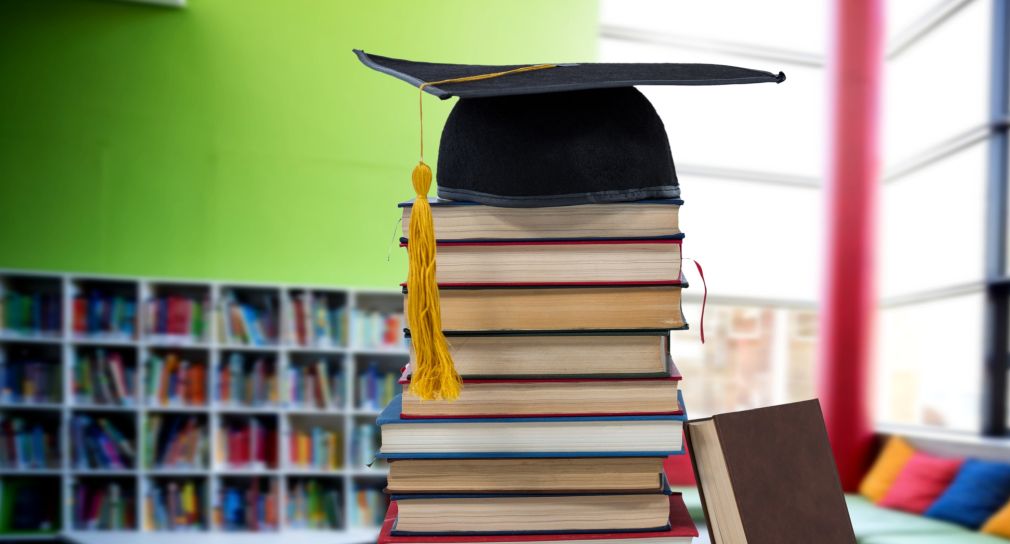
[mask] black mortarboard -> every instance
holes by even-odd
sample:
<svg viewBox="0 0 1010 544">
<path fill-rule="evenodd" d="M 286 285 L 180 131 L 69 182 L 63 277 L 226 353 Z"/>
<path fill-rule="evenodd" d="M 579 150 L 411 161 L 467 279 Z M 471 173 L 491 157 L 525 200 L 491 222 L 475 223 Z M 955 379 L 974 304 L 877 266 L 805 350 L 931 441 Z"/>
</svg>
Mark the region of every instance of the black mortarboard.
<svg viewBox="0 0 1010 544">
<path fill-rule="evenodd" d="M 665 127 L 649 101 L 633 87 L 637 85 L 725 85 L 784 81 L 786 75 L 723 65 L 701 64 L 590 63 L 547 65 L 542 69 L 471 81 L 427 84 L 440 81 L 506 72 L 533 65 L 486 66 L 416 62 L 373 55 L 354 50 L 362 64 L 412 84 L 441 99 L 460 97 L 447 119 L 441 138 L 437 175 L 438 197 L 508 207 L 535 207 L 680 197 L 679 188 Z"/>
<path fill-rule="evenodd" d="M 362 64 L 402 80 L 440 98 L 459 97 L 443 128 L 438 165 L 438 194 L 441 198 L 472 201 L 493 206 L 539 207 L 680 197 L 679 187 L 664 124 L 650 103 L 634 85 L 722 85 L 784 81 L 785 75 L 727 66 L 703 64 L 552 64 L 496 66 L 423 63 L 377 56 L 354 50 Z M 436 244 L 428 195 L 433 173 L 423 159 L 423 98 L 419 93 L 422 134 L 420 159 L 411 176 L 417 196 L 409 223 L 407 316 L 416 361 L 410 389 L 423 399 L 456 399 L 462 385 L 441 327 L 439 293 L 435 278 Z"/>
</svg>

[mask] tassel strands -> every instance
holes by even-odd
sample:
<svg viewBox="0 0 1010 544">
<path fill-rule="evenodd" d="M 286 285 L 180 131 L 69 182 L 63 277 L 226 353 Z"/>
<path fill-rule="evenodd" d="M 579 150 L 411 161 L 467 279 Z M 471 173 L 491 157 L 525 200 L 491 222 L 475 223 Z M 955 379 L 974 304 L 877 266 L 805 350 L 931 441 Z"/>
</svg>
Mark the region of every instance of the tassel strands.
<svg viewBox="0 0 1010 544">
<path fill-rule="evenodd" d="M 436 244 L 430 203 L 426 200 L 433 176 L 430 168 L 424 161 L 423 114 L 423 93 L 425 88 L 435 85 L 483 80 L 519 73 L 556 67 L 552 64 L 540 64 L 521 67 L 509 70 L 423 83 L 419 86 L 420 158 L 412 173 L 412 182 L 416 195 L 411 214 L 409 228 L 408 257 L 409 261 L 407 307 L 407 316 L 415 359 L 410 385 L 410 391 L 423 400 L 456 400 L 462 388 L 462 381 L 454 366 L 448 343 L 442 331 L 439 294 L 436 278 Z"/>
<path fill-rule="evenodd" d="M 407 246 L 409 259 L 408 292 L 407 312 L 416 363 L 410 383 L 411 392 L 426 400 L 456 400 L 463 384 L 454 366 L 447 341 L 442 331 L 439 294 L 435 278 L 436 268 L 436 247 L 431 210 L 427 195 L 432 179 L 432 171 L 422 160 L 413 170 L 412 180 L 417 196 L 413 206 L 409 228 L 409 242 Z"/>
</svg>

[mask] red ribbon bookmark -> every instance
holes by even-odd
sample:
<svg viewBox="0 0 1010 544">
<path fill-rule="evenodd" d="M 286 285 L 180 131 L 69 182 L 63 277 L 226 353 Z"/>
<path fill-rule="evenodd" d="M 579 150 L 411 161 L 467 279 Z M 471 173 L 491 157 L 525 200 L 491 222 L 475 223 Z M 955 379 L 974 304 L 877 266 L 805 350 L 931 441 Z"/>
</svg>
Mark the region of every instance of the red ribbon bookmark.
<svg viewBox="0 0 1010 544">
<path fill-rule="evenodd" d="M 700 339 L 703 344 L 705 343 L 704 322 L 705 309 L 707 301 L 707 285 L 702 267 L 698 261 L 694 259 L 691 259 L 695 264 L 703 284 L 703 297 L 699 327 Z"/>
</svg>

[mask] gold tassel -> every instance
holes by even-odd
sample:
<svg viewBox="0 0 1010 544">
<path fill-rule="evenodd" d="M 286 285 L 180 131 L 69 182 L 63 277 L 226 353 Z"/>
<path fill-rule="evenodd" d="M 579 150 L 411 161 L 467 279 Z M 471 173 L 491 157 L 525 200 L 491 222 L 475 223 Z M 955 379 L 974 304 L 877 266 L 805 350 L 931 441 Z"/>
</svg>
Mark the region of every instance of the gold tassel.
<svg viewBox="0 0 1010 544">
<path fill-rule="evenodd" d="M 407 314 L 415 360 L 410 383 L 410 391 L 421 399 L 430 400 L 440 399 L 453 400 L 458 398 L 463 383 L 454 366 L 448 344 L 441 327 L 439 290 L 436 281 L 436 246 L 431 209 L 427 196 L 432 180 L 432 171 L 426 163 L 420 161 L 412 172 L 412 182 L 417 196 L 412 207 L 409 228 L 408 250 L 409 262 Z"/>
<path fill-rule="evenodd" d="M 424 400 L 454 400 L 458 398 L 462 387 L 462 381 L 454 366 L 448 344 L 441 327 L 439 290 L 436 281 L 436 245 L 431 207 L 427 197 L 433 177 L 431 169 L 424 161 L 423 128 L 423 92 L 426 87 L 441 84 L 483 80 L 518 73 L 556 67 L 552 64 L 540 64 L 492 73 L 469 76 L 424 83 L 419 86 L 420 158 L 412 173 L 412 181 L 416 196 L 411 212 L 407 247 L 409 261 L 407 305 L 407 316 L 414 356 L 414 363 L 409 387 L 412 393 Z"/>
</svg>

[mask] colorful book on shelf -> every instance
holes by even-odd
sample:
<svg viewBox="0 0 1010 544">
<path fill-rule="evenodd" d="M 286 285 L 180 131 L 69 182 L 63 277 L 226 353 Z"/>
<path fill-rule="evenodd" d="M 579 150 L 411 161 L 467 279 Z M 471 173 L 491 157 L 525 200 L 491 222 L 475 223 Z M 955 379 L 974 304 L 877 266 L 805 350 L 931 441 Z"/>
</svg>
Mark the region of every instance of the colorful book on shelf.
<svg viewBox="0 0 1010 544">
<path fill-rule="evenodd" d="M 29 469 L 58 468 L 61 464 L 56 419 L 46 426 L 41 420 L 31 420 L 20 417 L 12 417 L 7 414 L 0 414 L 0 468 L 11 469 Z"/>
<path fill-rule="evenodd" d="M 11 361 L 4 363 L 0 362 L 0 401 L 11 403 L 58 403 L 62 395 L 62 389 L 61 366 L 57 363 L 25 361 Z"/>
<path fill-rule="evenodd" d="M 118 482 L 110 482 L 98 484 L 90 483 L 78 483 L 74 491 L 73 525 L 76 530 L 122 530 L 135 528 L 134 499 L 132 492 L 126 489 Z"/>
<path fill-rule="evenodd" d="M 255 407 L 278 403 L 277 395 L 278 389 L 274 367 L 274 363 L 262 355 L 256 355 L 251 365 L 247 366 L 245 354 L 238 352 L 232 352 L 220 367 L 218 385 L 218 401 L 225 404 L 251 406 Z"/>
<path fill-rule="evenodd" d="M 376 425 L 369 422 L 358 422 L 353 428 L 351 440 L 351 462 L 353 466 L 362 468 L 369 465 L 377 468 L 383 464 L 384 460 L 375 458 L 379 452 L 379 437 L 377 432 Z"/>
<path fill-rule="evenodd" d="M 395 494 L 418 493 L 536 493 L 549 492 L 572 493 L 607 492 L 619 493 L 642 492 L 655 492 L 660 491 L 664 457 L 587 457 L 583 458 L 543 458 L 535 460 L 509 458 L 445 459 L 399 459 L 388 464 L 387 491 Z"/>
<path fill-rule="evenodd" d="M 712 543 L 728 543 L 772 544 L 782 542 L 815 542 L 829 544 L 852 544 L 856 542 L 818 400 L 795 403 L 717 415 L 712 418 L 690 421 L 685 428 Z"/>
<path fill-rule="evenodd" d="M 288 400 L 292 406 L 303 408 L 314 408 L 318 409 L 339 408 L 344 405 L 344 385 L 343 374 L 338 365 L 329 365 L 326 360 L 320 359 L 314 363 L 289 366 L 287 382 L 288 390 Z"/>
<path fill-rule="evenodd" d="M 681 239 L 653 239 L 649 240 L 582 240 L 560 241 L 539 240 L 466 242 L 440 242 L 438 246 L 436 280 L 443 287 L 583 285 L 678 285 L 681 280 Z"/>
<path fill-rule="evenodd" d="M 3 300 L 2 323 L 0 327 L 4 332 L 32 337 L 37 336 L 54 336 L 62 333 L 61 303 L 60 294 L 38 292 L 28 293 L 22 293 L 15 291 L 7 291 L 4 295 Z"/>
<path fill-rule="evenodd" d="M 130 339 L 135 337 L 137 321 L 137 311 L 136 302 L 125 297 L 117 295 L 107 295 L 94 290 L 88 293 L 74 297 L 72 304 L 72 329 L 75 335 L 79 337 L 98 336 L 103 337 L 107 336 Z"/>
<path fill-rule="evenodd" d="M 221 302 L 221 327 L 222 341 L 227 344 L 237 344 L 257 346 L 273 345 L 277 343 L 279 329 L 274 308 L 269 297 L 265 298 L 265 304 L 261 307 L 239 302 L 230 292 Z"/>
<path fill-rule="evenodd" d="M 76 401 L 83 404 L 132 405 L 135 401 L 135 388 L 136 378 L 135 367 L 126 365 L 124 355 L 118 350 L 109 351 L 100 348 L 90 352 L 79 352 L 74 363 L 74 378 L 73 387 Z"/>
<path fill-rule="evenodd" d="M 379 410 L 388 404 L 399 391 L 398 383 L 401 372 L 394 370 L 381 370 L 378 364 L 370 363 L 366 369 L 358 375 L 358 408 L 365 410 Z"/>
<path fill-rule="evenodd" d="M 555 542 L 592 542 L 598 544 L 633 544 L 637 542 L 651 544 L 690 544 L 699 533 L 680 495 L 674 494 L 669 497 L 668 529 L 664 531 L 611 533 L 601 532 L 592 533 L 542 534 L 516 534 L 481 536 L 470 535 L 464 536 L 443 535 L 435 536 L 405 536 L 393 534 L 399 512 L 397 503 L 390 504 L 376 544 L 422 544 L 511 543 L 544 544 Z"/>
<path fill-rule="evenodd" d="M 581 378 L 645 378 L 670 376 L 672 363 L 669 353 L 669 331 L 663 330 L 628 331 L 532 331 L 520 333 L 503 333 L 489 332 L 474 334 L 447 333 L 453 350 L 453 359 L 457 370 L 464 379 Z M 415 364 L 413 350 L 410 363 Z M 408 344 L 410 333 L 406 330 Z"/>
<path fill-rule="evenodd" d="M 288 525 L 293 528 L 330 529 L 338 529 L 342 527 L 343 521 L 343 514 L 339 491 L 332 488 L 326 489 L 317 478 L 307 480 L 296 480 L 290 485 L 287 496 L 287 504 L 286 519 Z"/>
<path fill-rule="evenodd" d="M 401 382 L 403 389 L 401 416 L 405 419 L 418 418 L 565 417 L 601 415 L 682 415 L 677 393 L 681 376 L 671 361 L 671 374 L 661 378 L 559 378 L 523 379 L 465 379 L 459 399 L 452 401 L 431 400 L 423 401 L 409 390 L 410 368 L 405 369 Z"/>
<path fill-rule="evenodd" d="M 444 200 L 433 198 L 430 201 L 436 240 L 517 240 L 534 239 L 557 240 L 669 237 L 679 235 L 679 209 L 684 201 L 678 199 L 648 200 L 633 202 L 582 205 L 558 207 L 518 208 L 486 206 L 472 202 Z M 414 201 L 401 202 L 403 237 L 409 236 L 409 223 Z"/>
<path fill-rule="evenodd" d="M 119 426 L 102 417 L 95 418 L 82 414 L 76 414 L 71 421 L 71 429 L 73 460 L 76 467 L 83 469 L 128 469 L 134 467 L 135 449 L 131 441 Z"/>
<path fill-rule="evenodd" d="M 163 356 L 155 354 L 148 359 L 146 373 L 145 397 L 149 405 L 160 406 L 180 405 L 197 406 L 207 405 L 207 367 L 204 362 L 191 360 L 174 352 L 169 352 Z"/>
<path fill-rule="evenodd" d="M 404 320 L 402 312 L 389 312 L 355 309 L 352 328 L 352 345 L 360 349 L 370 349 L 387 350 L 400 349 L 404 347 L 402 332 L 404 325 Z"/>
<path fill-rule="evenodd" d="M 680 285 L 614 285 L 555 287 L 503 286 L 492 288 L 439 288 L 443 331 L 454 332 L 509 331 L 643 330 L 666 330 L 687 328 L 681 308 L 681 290 L 688 285 L 683 281 Z M 405 309 L 410 295 L 408 285 L 403 288 Z"/>
<path fill-rule="evenodd" d="M 556 457 L 623 457 L 627 456 L 650 457 L 673 455 L 682 451 L 682 425 L 686 415 L 679 415 L 552 417 L 507 418 L 480 418 L 406 419 L 402 417 L 401 397 L 397 396 L 377 419 L 381 434 L 381 448 L 378 456 L 390 460 L 405 458 Z M 683 401 L 678 391 L 679 404 L 683 407 Z"/>
<path fill-rule="evenodd" d="M 159 482 L 152 484 L 145 499 L 145 530 L 165 531 L 203 529 L 204 486 L 191 479 L 187 479 L 180 482 L 173 480 L 163 483 Z"/>
<path fill-rule="evenodd" d="M 355 489 L 350 499 L 350 519 L 352 526 L 360 528 L 379 528 L 383 522 L 384 512 L 386 512 L 390 504 L 388 496 L 379 488 L 362 486 Z"/>
<path fill-rule="evenodd" d="M 655 492 L 614 494 L 595 491 L 575 494 L 571 493 L 500 494 L 492 493 L 453 494 L 393 494 L 390 500 L 397 504 L 398 515 L 392 530 L 393 535 L 439 536 L 448 535 L 488 535 L 656 532 L 670 530 L 669 518 L 671 489 L 664 481 L 663 487 Z"/>
<path fill-rule="evenodd" d="M 342 441 L 339 432 L 318 427 L 312 427 L 308 429 L 297 428 L 290 430 L 289 441 L 290 465 L 300 468 L 309 468 L 329 470 L 335 470 L 340 468 L 341 462 Z"/>
<path fill-rule="evenodd" d="M 307 292 L 291 295 L 290 303 L 286 309 L 287 330 L 289 334 L 288 340 L 293 344 L 304 347 L 318 347 L 329 348 L 344 345 L 346 332 L 347 311 L 344 306 L 335 307 L 330 305 L 326 295 Z"/>
<path fill-rule="evenodd" d="M 146 457 L 145 466 L 156 469 L 169 468 L 203 468 L 206 464 L 208 445 L 206 423 L 195 415 L 189 416 L 177 414 L 155 414 L 149 416 L 144 437 Z"/>
<path fill-rule="evenodd" d="M 218 444 L 219 463 L 234 468 L 262 467 L 267 468 L 276 468 L 277 456 L 277 433 L 275 429 L 265 427 L 258 418 L 250 417 L 240 421 L 234 421 L 222 427 L 220 431 L 216 433 Z"/>
<path fill-rule="evenodd" d="M 277 528 L 278 518 L 278 502 L 279 494 L 277 480 L 271 479 L 267 490 L 262 490 L 260 478 L 254 477 L 240 484 L 236 482 L 223 484 L 219 492 L 219 527 L 226 531 L 253 531 L 272 530 Z"/>
<path fill-rule="evenodd" d="M 207 316 L 209 308 L 209 303 L 207 299 L 203 298 L 175 295 L 154 297 L 146 302 L 146 333 L 150 339 L 168 341 L 191 342 L 201 342 L 206 340 L 206 332 L 208 328 Z"/>
</svg>

